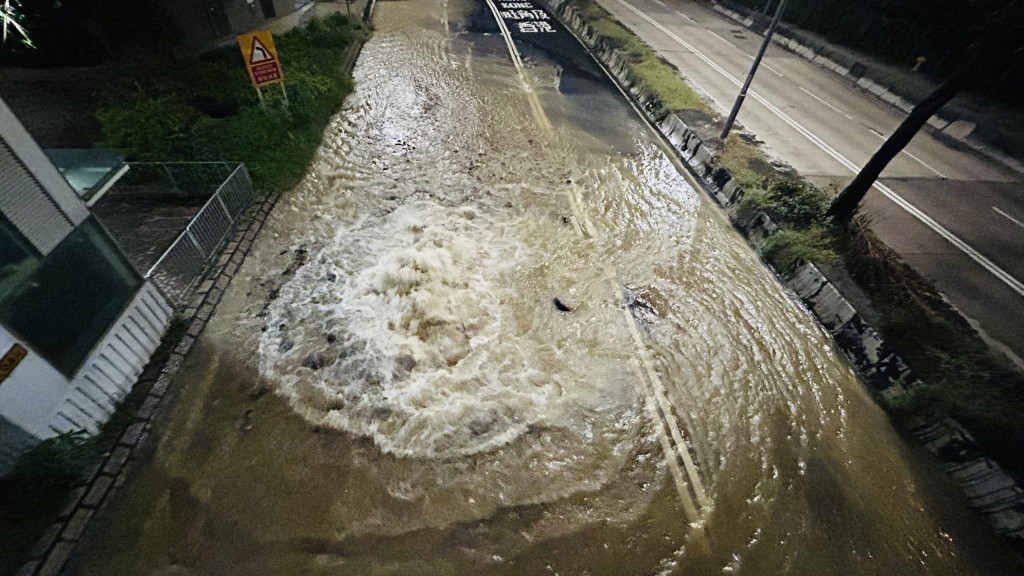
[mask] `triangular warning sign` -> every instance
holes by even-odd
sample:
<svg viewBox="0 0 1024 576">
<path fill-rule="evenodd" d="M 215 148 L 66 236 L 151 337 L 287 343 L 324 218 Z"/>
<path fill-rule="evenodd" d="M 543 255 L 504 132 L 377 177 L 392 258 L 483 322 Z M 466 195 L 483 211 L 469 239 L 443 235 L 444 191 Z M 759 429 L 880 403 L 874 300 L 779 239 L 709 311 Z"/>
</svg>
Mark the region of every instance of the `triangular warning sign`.
<svg viewBox="0 0 1024 576">
<path fill-rule="evenodd" d="M 250 60 L 250 64 L 253 64 L 262 62 L 273 61 L 274 57 L 270 50 L 267 49 L 259 40 L 256 36 L 252 36 L 252 44 Z"/>
</svg>

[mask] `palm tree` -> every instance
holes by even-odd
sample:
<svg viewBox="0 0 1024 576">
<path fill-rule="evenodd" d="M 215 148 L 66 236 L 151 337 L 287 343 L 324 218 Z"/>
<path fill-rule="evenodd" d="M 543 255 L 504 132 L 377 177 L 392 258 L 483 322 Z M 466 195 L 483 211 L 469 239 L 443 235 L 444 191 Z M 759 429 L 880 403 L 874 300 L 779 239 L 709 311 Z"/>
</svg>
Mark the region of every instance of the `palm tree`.
<svg viewBox="0 0 1024 576">
<path fill-rule="evenodd" d="M 19 22 L 21 16 L 18 10 L 18 4 L 16 0 L 2 0 L 2 4 L 0 4 L 0 46 L 5 46 L 8 40 L 16 34 L 21 37 L 21 42 L 30 46 L 32 45 L 31 40 L 26 30 Z"/>
</svg>

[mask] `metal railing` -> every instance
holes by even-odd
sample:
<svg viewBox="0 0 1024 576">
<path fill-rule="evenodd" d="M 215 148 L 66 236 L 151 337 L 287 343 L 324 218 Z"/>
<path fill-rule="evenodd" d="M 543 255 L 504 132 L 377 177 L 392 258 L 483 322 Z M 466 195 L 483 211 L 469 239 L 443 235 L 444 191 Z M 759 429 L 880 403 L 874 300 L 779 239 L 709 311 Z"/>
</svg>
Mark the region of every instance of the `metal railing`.
<svg viewBox="0 0 1024 576">
<path fill-rule="evenodd" d="M 194 288 L 207 272 L 236 223 L 252 202 L 256 195 L 244 163 L 208 163 L 213 164 L 223 164 L 232 168 L 186 228 L 145 274 L 146 278 L 154 282 L 175 308 L 186 306 Z M 178 188 L 191 195 L 196 188 L 203 189 L 203 180 L 193 180 L 187 189 L 181 182 L 176 180 Z M 202 174 L 191 172 L 190 177 L 217 175 L 216 168 L 206 165 Z M 168 170 L 163 173 L 167 178 L 174 178 L 175 170 Z M 159 166 L 166 168 L 176 165 L 164 164 Z M 178 171 L 178 177 L 189 173 Z"/>
<path fill-rule="evenodd" d="M 214 193 L 231 175 L 240 164 L 236 162 L 131 162 L 127 173 L 119 179 L 109 193 L 114 195 L 147 197 L 155 195 L 169 195 L 183 197 L 206 197 Z"/>
</svg>

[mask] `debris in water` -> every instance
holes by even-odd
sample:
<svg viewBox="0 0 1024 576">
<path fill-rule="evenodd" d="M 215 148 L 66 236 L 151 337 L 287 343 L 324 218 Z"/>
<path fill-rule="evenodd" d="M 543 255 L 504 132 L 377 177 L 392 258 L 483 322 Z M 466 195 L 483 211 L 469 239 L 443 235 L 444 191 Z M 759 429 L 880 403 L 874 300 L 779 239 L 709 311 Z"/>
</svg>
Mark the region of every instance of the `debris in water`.
<svg viewBox="0 0 1024 576">
<path fill-rule="evenodd" d="M 282 276 L 287 276 L 294 275 L 296 271 L 306 263 L 308 256 L 308 251 L 303 247 L 294 250 L 295 254 L 292 260 L 282 273 Z"/>
<path fill-rule="evenodd" d="M 326 356 L 320 352 L 311 352 L 303 361 L 301 366 L 314 370 L 318 370 L 323 368 L 330 364 Z"/>
<path fill-rule="evenodd" d="M 564 214 L 561 218 L 562 223 L 565 224 L 570 224 L 571 222 L 571 220 L 569 216 L 564 216 Z"/>
<path fill-rule="evenodd" d="M 243 415 L 242 422 L 240 428 L 244 431 L 248 431 L 252 430 L 253 426 L 253 415 L 254 411 L 251 409 L 247 409 Z"/>
<path fill-rule="evenodd" d="M 572 310 L 570 307 L 563 303 L 560 299 L 556 297 L 552 302 L 554 306 L 558 311 L 563 312 L 571 312 Z"/>
<path fill-rule="evenodd" d="M 326 275 L 326 279 L 330 282 L 335 282 L 337 278 L 337 275 L 333 273 L 329 273 Z"/>
<path fill-rule="evenodd" d="M 327 335 L 326 339 L 328 343 L 335 343 L 337 339 L 336 335 L 332 333 Z"/>
<path fill-rule="evenodd" d="M 417 361 L 410 355 L 400 355 L 395 360 L 395 365 L 398 370 L 407 373 L 412 371 L 417 366 Z"/>
<path fill-rule="evenodd" d="M 249 397 L 254 400 L 257 400 L 271 391 L 270 387 L 264 384 L 256 387 L 249 393 Z"/>
</svg>

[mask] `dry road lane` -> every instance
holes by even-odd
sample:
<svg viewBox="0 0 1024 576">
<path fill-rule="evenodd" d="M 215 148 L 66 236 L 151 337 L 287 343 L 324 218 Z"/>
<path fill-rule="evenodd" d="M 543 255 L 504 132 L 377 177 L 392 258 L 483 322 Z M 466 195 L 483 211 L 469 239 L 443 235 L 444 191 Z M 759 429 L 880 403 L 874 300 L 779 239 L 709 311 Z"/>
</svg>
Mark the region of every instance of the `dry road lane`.
<svg viewBox="0 0 1024 576">
<path fill-rule="evenodd" d="M 927 277 L 1000 348 L 1020 360 L 1024 355 L 1024 210 L 1021 176 L 974 154 L 948 145 L 927 133 L 920 133 L 888 168 L 861 208 L 871 217 L 877 234 Z M 816 184 L 845 185 L 903 119 L 902 114 L 828 71 L 774 45 L 768 51 L 739 117 L 740 123 L 764 141 L 770 150 Z M 699 3 L 676 0 L 599 0 L 600 4 L 680 69 L 689 82 L 711 99 L 718 113 L 727 114 L 762 38 Z"/>
</svg>

